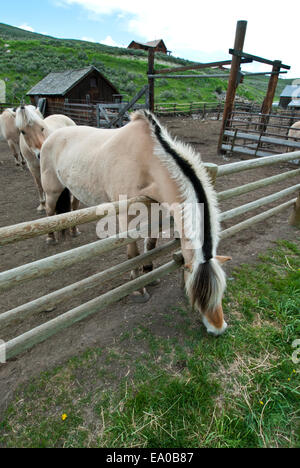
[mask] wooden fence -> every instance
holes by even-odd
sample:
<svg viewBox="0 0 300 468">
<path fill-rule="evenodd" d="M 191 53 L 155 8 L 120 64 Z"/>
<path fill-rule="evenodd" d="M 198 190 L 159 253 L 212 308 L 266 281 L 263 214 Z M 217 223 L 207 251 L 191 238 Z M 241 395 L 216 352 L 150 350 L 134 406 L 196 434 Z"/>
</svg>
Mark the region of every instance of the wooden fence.
<svg viewBox="0 0 300 468">
<path fill-rule="evenodd" d="M 159 103 L 155 104 L 155 114 L 160 115 L 186 115 L 199 114 L 204 119 L 208 117 L 213 117 L 217 120 L 221 120 L 223 115 L 224 109 L 224 103 L 219 101 L 217 102 L 203 102 L 181 103 Z M 252 112 L 259 109 L 259 105 L 256 103 L 235 103 L 235 110 L 239 110 L 245 112 Z"/>
<path fill-rule="evenodd" d="M 19 103 L 0 103 L 0 115 L 5 109 L 10 108 L 15 108 L 19 106 L 21 104 Z"/>
<path fill-rule="evenodd" d="M 230 115 L 226 123 L 221 148 L 223 152 L 243 154 L 261 157 L 282 153 L 284 151 L 295 151 L 300 148 L 300 130 L 298 131 L 299 136 L 288 138 L 289 129 L 295 122 L 300 121 L 300 111 L 296 111 L 292 112 L 279 109 L 270 114 L 262 114 L 256 111 L 245 111 L 235 109 Z"/>
<path fill-rule="evenodd" d="M 6 343 L 6 359 L 14 357 L 42 341 L 90 315 L 95 313 L 135 291 L 182 267 L 183 259 L 181 253 L 176 253 L 171 261 L 148 273 L 103 294 L 11 340 Z M 56 291 L 10 310 L 0 315 L 0 328 L 16 319 L 24 319 L 30 315 L 39 313 L 47 307 L 52 307 L 81 294 L 85 290 L 94 288 L 101 282 L 109 281 L 129 271 L 172 252 L 179 248 L 179 239 L 174 239 L 148 253 L 139 256 Z M 45 276 L 83 261 L 113 250 L 121 246 L 126 246 L 145 234 L 144 229 L 131 231 L 126 237 L 118 235 L 86 245 L 25 265 L 0 273 L 0 291 L 5 291 L 36 278 Z M 300 184 L 296 183 L 283 190 L 222 213 L 221 220 L 226 221 L 292 195 L 299 194 L 298 198 L 293 198 L 272 208 L 224 230 L 221 235 L 222 239 L 227 238 L 282 211 L 294 207 L 290 219 L 290 224 L 300 227 Z M 63 229 L 101 219 L 105 214 L 100 216 L 97 206 L 69 213 L 0 229 L 0 246 L 43 235 L 50 231 L 59 231 Z M 223 165 L 205 164 L 213 180 L 217 178 L 249 170 L 294 160 L 300 160 L 300 151 L 289 153 Z M 290 180 L 300 175 L 300 168 L 218 193 L 219 201 L 227 200 L 259 189 L 284 180 Z M 152 203 L 148 198 L 141 197 L 128 201 L 128 206 L 135 202 Z M 112 204 L 118 214 L 121 208 L 119 202 Z M 105 213 L 109 204 L 101 206 L 101 213 Z"/>
</svg>

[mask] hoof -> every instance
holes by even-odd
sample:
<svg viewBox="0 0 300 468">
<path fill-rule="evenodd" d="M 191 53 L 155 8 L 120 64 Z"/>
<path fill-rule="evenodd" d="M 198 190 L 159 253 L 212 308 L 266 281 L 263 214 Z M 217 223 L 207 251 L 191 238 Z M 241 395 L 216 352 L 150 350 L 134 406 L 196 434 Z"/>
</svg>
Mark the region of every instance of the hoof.
<svg viewBox="0 0 300 468">
<path fill-rule="evenodd" d="M 45 205 L 42 204 L 38 206 L 37 211 L 38 212 L 42 212 L 46 210 Z"/>
<path fill-rule="evenodd" d="M 47 238 L 46 241 L 47 245 L 52 246 L 52 245 L 56 245 L 58 243 L 56 239 L 51 238 Z"/>
<path fill-rule="evenodd" d="M 132 302 L 135 303 L 145 303 L 149 301 L 150 300 L 150 296 L 146 290 L 144 290 L 144 293 L 141 293 L 137 291 L 131 294 L 130 297 Z"/>
</svg>

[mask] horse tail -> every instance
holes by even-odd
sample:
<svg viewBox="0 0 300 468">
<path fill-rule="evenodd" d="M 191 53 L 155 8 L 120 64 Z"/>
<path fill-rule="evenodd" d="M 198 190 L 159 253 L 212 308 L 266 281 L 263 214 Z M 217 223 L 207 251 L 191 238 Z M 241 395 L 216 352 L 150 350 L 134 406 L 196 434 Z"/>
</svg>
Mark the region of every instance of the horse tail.
<svg viewBox="0 0 300 468">
<path fill-rule="evenodd" d="M 190 292 L 192 305 L 194 306 L 196 302 L 201 311 L 208 313 L 213 311 L 221 304 L 226 284 L 226 277 L 224 272 L 219 263 L 216 259 L 212 258 L 210 260 L 199 264 L 197 270 L 193 276 L 192 274 L 192 283 L 190 286 Z"/>
</svg>

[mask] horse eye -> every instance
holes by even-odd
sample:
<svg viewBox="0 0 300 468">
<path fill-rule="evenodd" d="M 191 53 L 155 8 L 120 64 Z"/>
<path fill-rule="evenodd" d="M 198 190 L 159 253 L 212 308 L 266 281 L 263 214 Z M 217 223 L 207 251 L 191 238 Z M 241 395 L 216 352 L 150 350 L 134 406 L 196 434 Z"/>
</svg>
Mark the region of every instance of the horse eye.
<svg viewBox="0 0 300 468">
<path fill-rule="evenodd" d="M 27 134 L 23 131 L 20 132 L 24 135 Z"/>
<path fill-rule="evenodd" d="M 41 128 L 41 131 L 44 132 L 44 128 Z"/>
</svg>

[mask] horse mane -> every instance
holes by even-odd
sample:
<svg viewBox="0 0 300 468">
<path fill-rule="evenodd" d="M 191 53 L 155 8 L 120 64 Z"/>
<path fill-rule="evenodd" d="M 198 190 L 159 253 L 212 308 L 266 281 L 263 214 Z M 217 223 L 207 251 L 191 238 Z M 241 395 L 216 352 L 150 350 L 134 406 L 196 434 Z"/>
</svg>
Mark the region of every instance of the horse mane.
<svg viewBox="0 0 300 468">
<path fill-rule="evenodd" d="M 27 126 L 32 126 L 36 123 L 39 123 L 41 119 L 43 121 L 43 117 L 39 110 L 35 107 L 31 105 L 27 105 L 29 106 L 22 106 L 17 109 L 16 114 L 16 125 L 18 129 L 21 129 L 26 127 Z"/>
<path fill-rule="evenodd" d="M 224 273 L 220 265 L 215 259 L 220 233 L 219 212 L 216 193 L 212 185 L 207 171 L 199 154 L 194 151 L 192 147 L 181 142 L 177 138 L 172 138 L 166 129 L 162 126 L 151 112 L 145 110 L 132 113 L 131 122 L 141 119 L 148 122 L 154 143 L 154 154 L 159 158 L 179 187 L 184 202 L 182 210 L 187 237 L 191 239 L 194 250 L 194 259 L 191 273 L 186 286 L 187 291 L 193 305 L 197 302 L 202 310 L 212 309 L 220 303 L 224 292 L 226 282 Z M 202 204 L 204 210 L 203 229 L 203 243 L 200 238 L 201 226 L 193 229 L 193 222 L 195 218 L 195 204 Z M 197 217 L 197 223 L 202 218 Z M 199 239 L 195 239 L 198 234 Z"/>
</svg>

